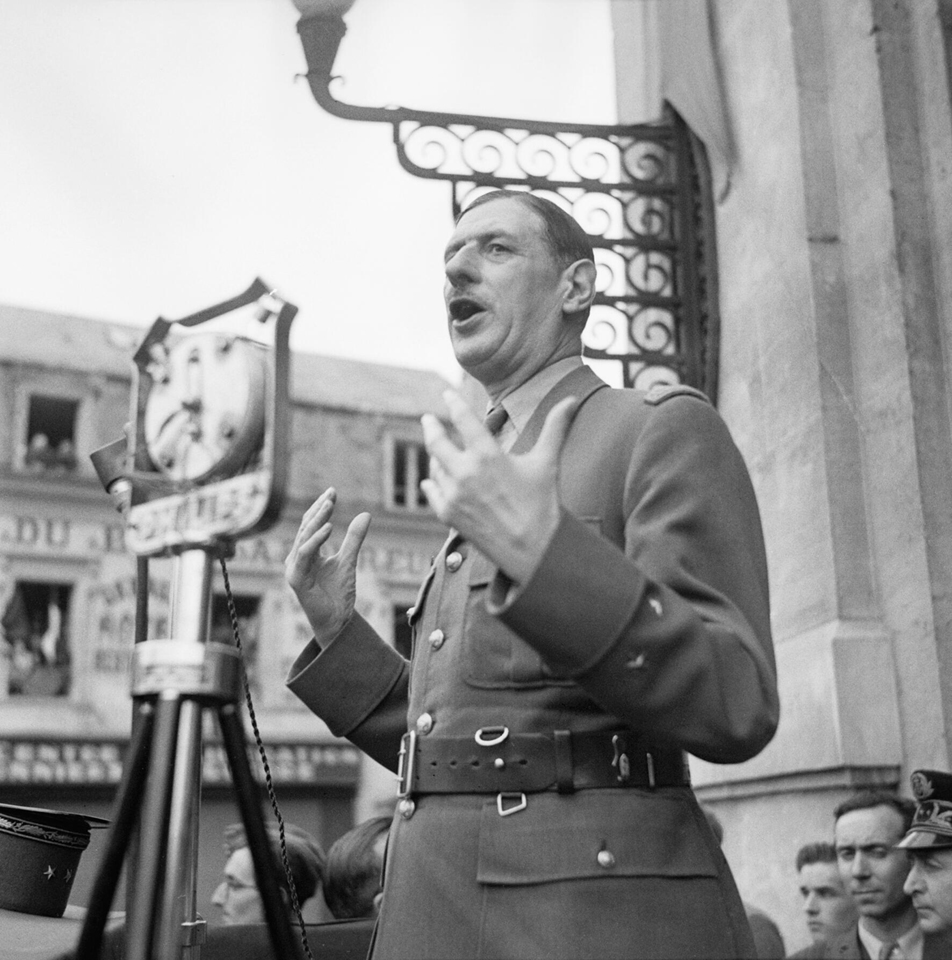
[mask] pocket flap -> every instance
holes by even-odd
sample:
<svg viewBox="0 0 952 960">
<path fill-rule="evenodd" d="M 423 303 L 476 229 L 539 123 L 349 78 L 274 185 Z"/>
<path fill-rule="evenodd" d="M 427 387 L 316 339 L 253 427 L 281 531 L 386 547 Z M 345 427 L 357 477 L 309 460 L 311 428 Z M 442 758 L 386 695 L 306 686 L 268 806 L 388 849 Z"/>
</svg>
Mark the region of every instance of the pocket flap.
<svg viewBox="0 0 952 960">
<path fill-rule="evenodd" d="M 521 885 L 591 877 L 624 876 L 717 876 L 717 868 L 708 840 L 700 827 L 693 804 L 687 796 L 673 792 L 611 789 L 582 791 L 567 796 L 550 793 L 528 795 L 527 809 L 507 817 L 500 817 L 494 799 L 483 807 L 479 843 L 478 882 L 496 885 Z"/>
<path fill-rule="evenodd" d="M 471 587 L 486 586 L 493 580 L 498 573 L 498 569 L 494 563 L 470 544 L 468 582 Z M 595 533 L 601 534 L 602 524 L 601 516 L 586 516 L 578 518 L 584 523 Z"/>
</svg>

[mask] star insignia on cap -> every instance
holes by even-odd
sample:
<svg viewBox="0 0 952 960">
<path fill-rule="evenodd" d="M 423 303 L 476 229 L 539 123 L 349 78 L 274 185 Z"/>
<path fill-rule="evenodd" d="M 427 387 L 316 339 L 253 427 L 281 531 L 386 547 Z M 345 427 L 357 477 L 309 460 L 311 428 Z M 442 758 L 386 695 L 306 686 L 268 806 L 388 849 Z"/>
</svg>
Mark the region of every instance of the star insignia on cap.
<svg viewBox="0 0 952 960">
<path fill-rule="evenodd" d="M 45 875 L 48 881 L 55 877 L 55 869 L 49 864 L 47 868 L 44 872 L 44 876 Z"/>
</svg>

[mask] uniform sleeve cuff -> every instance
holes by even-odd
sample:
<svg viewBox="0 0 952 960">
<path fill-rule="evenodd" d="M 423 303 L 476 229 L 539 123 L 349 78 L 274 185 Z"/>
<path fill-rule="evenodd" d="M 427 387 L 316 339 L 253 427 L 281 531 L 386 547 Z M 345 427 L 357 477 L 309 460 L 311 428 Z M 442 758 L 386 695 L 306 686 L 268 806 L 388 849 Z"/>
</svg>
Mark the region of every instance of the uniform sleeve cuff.
<svg viewBox="0 0 952 960">
<path fill-rule="evenodd" d="M 343 630 L 322 650 L 312 638 L 292 665 L 286 683 L 290 690 L 324 721 L 335 736 L 345 737 L 367 717 L 384 700 L 400 679 L 405 665 L 403 658 L 381 638 L 361 616 L 355 613 Z"/>
</svg>

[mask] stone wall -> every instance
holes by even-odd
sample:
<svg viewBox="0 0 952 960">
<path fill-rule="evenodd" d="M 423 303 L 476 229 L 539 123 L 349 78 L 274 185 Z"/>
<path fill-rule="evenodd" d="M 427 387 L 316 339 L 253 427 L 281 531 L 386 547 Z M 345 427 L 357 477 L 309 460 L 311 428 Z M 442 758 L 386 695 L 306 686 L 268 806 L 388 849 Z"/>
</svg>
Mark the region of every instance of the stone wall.
<svg viewBox="0 0 952 960">
<path fill-rule="evenodd" d="M 736 157 L 729 192 L 716 207 L 722 329 L 719 406 L 750 466 L 760 502 L 769 555 L 774 631 L 782 700 L 781 730 L 762 755 L 739 767 L 693 766 L 700 797 L 714 804 L 726 827 L 725 847 L 744 897 L 775 915 L 792 950 L 807 940 L 797 901 L 793 859 L 800 844 L 831 836 L 833 806 L 859 784 L 897 784 L 908 794 L 908 774 L 919 765 L 949 768 L 952 731 L 952 445 L 949 421 L 948 357 L 952 302 L 952 138 L 947 58 L 938 0 L 716 0 L 709 7 Z M 652 42 L 650 17 L 641 16 L 634 30 L 630 16 L 616 18 L 620 106 L 645 101 L 622 93 L 646 74 L 644 64 L 625 70 L 625 56 Z"/>
</svg>

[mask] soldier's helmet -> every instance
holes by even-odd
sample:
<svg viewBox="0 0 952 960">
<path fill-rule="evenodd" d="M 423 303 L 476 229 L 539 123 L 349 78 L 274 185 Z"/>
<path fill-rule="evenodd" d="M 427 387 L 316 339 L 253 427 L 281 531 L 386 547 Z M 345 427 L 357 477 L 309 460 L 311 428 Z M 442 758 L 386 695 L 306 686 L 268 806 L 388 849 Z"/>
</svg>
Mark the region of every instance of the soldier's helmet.
<svg viewBox="0 0 952 960">
<path fill-rule="evenodd" d="M 904 837 L 897 846 L 909 850 L 952 848 L 952 774 L 930 770 L 916 770 L 911 776 L 912 791 L 917 805 L 912 824 Z"/>
</svg>

